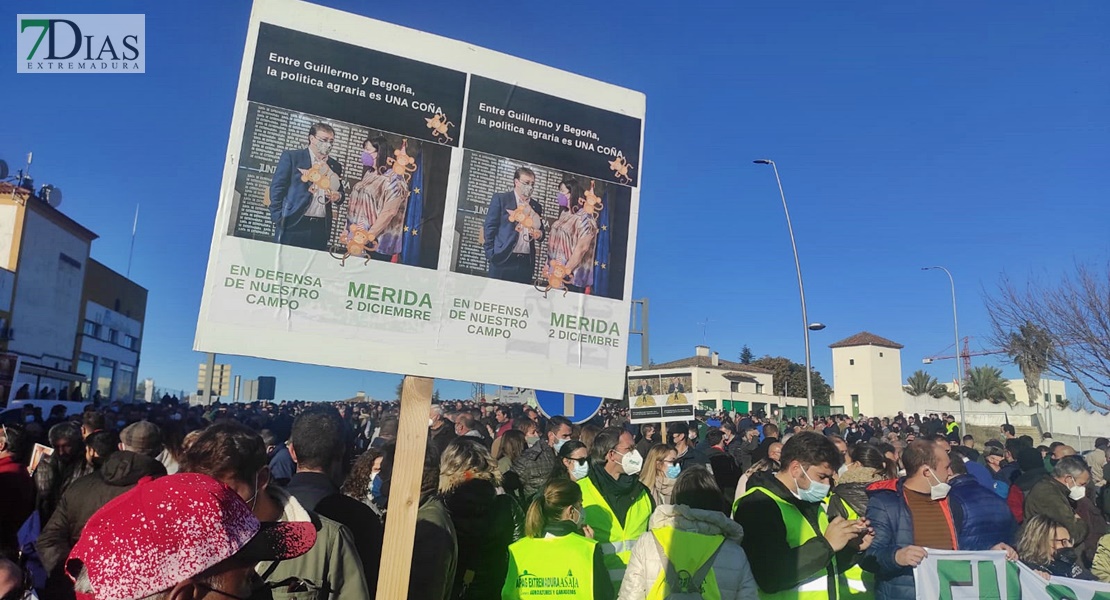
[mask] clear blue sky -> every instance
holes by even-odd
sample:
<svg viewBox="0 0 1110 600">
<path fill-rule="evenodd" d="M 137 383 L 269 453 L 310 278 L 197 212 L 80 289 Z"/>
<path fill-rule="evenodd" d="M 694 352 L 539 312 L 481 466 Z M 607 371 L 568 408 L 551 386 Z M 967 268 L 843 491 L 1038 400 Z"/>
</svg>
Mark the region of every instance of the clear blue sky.
<svg viewBox="0 0 1110 600">
<path fill-rule="evenodd" d="M 773 173 L 750 162 L 763 156 L 777 160 L 791 207 L 806 281 L 810 317 L 829 326 L 813 336 L 815 366 L 831 380 L 829 343 L 865 329 L 903 343 L 903 374 L 952 344 L 949 288 L 944 273 L 919 271 L 924 264 L 950 267 L 958 285 L 961 332 L 986 341 L 988 325 L 981 295 L 1004 271 L 1023 278 L 1032 272 L 1054 275 L 1078 261 L 1110 258 L 1110 70 L 1110 2 L 890 5 L 834 7 L 822 2 L 697 4 L 565 2 L 556 3 L 464 2 L 385 3 L 327 0 L 332 7 L 450 37 L 645 92 L 648 99 L 635 296 L 651 298 L 653 360 L 663 361 L 691 355 L 709 318 L 705 342 L 732 360 L 745 342 L 757 353 L 803 358 L 794 267 Z M 154 377 L 159 386 L 192 389 L 201 355 L 191 350 L 249 11 L 249 2 L 17 1 L 3 3 L 9 26 L 18 11 L 147 13 L 146 75 L 15 75 L 13 36 L 0 36 L 0 56 L 7 59 L 0 156 L 15 168 L 33 150 L 35 180 L 65 189 L 65 212 L 99 234 L 92 256 L 124 272 L 135 204 L 142 204 L 131 277 L 150 290 L 140 377 Z M 372 396 L 391 397 L 397 376 L 230 357 L 234 374 L 276 376 L 281 397 L 336 400 L 364 390 Z M 954 378 L 955 362 L 944 360 L 929 369 L 942 380 Z M 469 384 L 440 382 L 444 397 L 466 396 Z M 632 339 L 630 360 L 639 363 L 638 340 Z"/>
</svg>

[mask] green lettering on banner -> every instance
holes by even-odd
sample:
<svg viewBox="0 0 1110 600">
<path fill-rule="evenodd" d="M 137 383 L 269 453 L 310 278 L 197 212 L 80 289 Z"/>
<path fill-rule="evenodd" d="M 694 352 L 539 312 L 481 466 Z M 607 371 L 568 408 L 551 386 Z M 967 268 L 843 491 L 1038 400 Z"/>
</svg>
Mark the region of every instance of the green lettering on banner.
<svg viewBox="0 0 1110 600">
<path fill-rule="evenodd" d="M 1052 600 L 1076 600 L 1077 596 L 1075 592 L 1068 587 L 1060 584 L 1050 583 L 1045 589 L 1046 592 Z"/>
<path fill-rule="evenodd" d="M 953 600 L 951 586 L 969 586 L 973 585 L 971 562 L 967 560 L 951 560 L 939 559 L 937 563 L 937 573 L 939 580 L 939 600 Z"/>
<path fill-rule="evenodd" d="M 1110 592 L 1099 591 L 1094 593 L 1091 600 L 1110 600 Z"/>
<path fill-rule="evenodd" d="M 1021 600 L 1022 596 L 1021 592 L 1020 569 L 1017 562 L 1006 561 L 1006 588 L 1007 600 Z"/>
<path fill-rule="evenodd" d="M 994 563 L 989 561 L 978 561 L 977 565 L 978 577 L 978 590 L 979 598 L 1001 599 L 1002 597 L 999 592 L 997 574 Z"/>
</svg>

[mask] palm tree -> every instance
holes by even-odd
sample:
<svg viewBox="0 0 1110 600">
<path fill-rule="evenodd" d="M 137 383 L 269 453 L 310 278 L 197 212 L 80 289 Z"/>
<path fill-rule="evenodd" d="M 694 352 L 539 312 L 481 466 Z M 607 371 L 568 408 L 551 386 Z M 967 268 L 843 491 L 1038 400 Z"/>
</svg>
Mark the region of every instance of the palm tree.
<svg viewBox="0 0 1110 600">
<path fill-rule="evenodd" d="M 923 370 L 918 370 L 908 377 L 906 382 L 907 384 L 903 388 L 906 393 L 916 396 L 927 394 L 935 398 L 939 398 L 948 395 L 947 387 L 936 379 Z"/>
<path fill-rule="evenodd" d="M 1028 393 L 1030 405 L 1036 405 L 1041 397 L 1040 382 L 1041 375 L 1047 368 L 1052 346 L 1051 339 L 1046 331 L 1031 322 L 1027 321 L 1019 327 L 1019 332 L 1011 332 L 1004 348 L 1013 361 L 1021 369 Z"/>
<path fill-rule="evenodd" d="M 1017 401 L 1015 395 L 1009 386 L 1009 382 L 1003 378 L 1001 369 L 991 366 L 979 366 L 971 369 L 967 374 L 964 386 L 964 391 L 969 400 L 978 401 L 986 400 L 996 404 L 1005 402 L 1011 405 Z"/>
</svg>

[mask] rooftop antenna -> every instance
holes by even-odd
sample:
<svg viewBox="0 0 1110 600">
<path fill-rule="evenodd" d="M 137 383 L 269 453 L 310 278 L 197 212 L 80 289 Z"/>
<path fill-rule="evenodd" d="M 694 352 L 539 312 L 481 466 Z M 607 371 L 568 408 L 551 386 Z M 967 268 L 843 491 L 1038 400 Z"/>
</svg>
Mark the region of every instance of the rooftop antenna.
<svg viewBox="0 0 1110 600">
<path fill-rule="evenodd" d="M 706 341 L 707 326 L 710 320 L 711 319 L 707 316 L 704 321 L 697 324 L 702 326 L 703 331 L 702 332 L 703 334 L 702 345 L 705 345 Z"/>
</svg>

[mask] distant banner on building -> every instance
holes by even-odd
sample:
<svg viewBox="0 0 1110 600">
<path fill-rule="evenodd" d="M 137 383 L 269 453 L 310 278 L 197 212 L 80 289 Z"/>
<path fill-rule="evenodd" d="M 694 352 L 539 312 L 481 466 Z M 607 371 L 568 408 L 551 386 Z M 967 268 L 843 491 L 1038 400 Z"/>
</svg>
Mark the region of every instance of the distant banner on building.
<svg viewBox="0 0 1110 600">
<path fill-rule="evenodd" d="M 1019 598 L 1023 600 L 1103 600 L 1110 599 L 1110 584 L 1056 577 L 1046 580 L 1021 562 L 1007 562 L 1004 552 L 987 551 L 982 552 L 929 550 L 927 558 L 914 570 L 917 600 L 957 600 Z"/>
<path fill-rule="evenodd" d="M 468 381 L 602 397 L 620 397 L 624 390 L 645 107 L 643 94 L 462 43 L 295 0 L 256 0 L 249 25 L 194 349 L 200 351 Z"/>
</svg>

